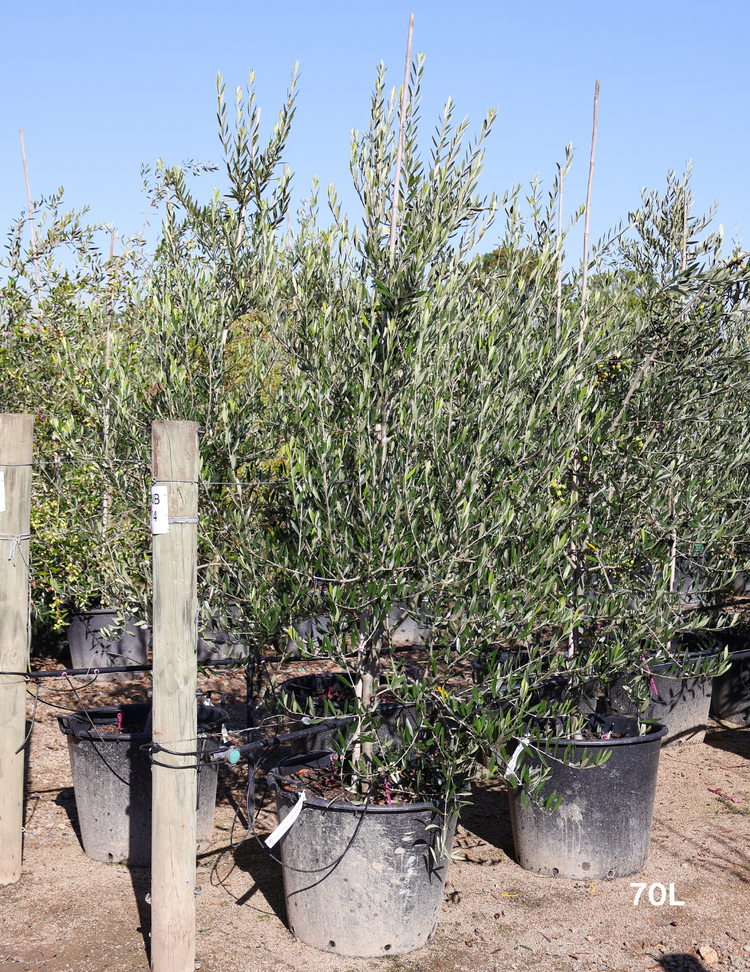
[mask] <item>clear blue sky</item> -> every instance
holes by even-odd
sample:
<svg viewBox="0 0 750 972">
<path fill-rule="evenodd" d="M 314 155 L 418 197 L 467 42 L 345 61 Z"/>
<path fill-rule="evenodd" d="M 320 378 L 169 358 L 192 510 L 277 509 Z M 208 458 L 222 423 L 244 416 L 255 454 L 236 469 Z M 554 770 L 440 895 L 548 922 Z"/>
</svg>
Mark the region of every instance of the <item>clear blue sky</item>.
<svg viewBox="0 0 750 972">
<path fill-rule="evenodd" d="M 548 186 L 567 143 L 573 141 L 576 158 L 565 196 L 567 213 L 585 197 L 595 78 L 601 81 L 598 143 L 592 207 L 592 237 L 606 231 L 638 203 L 641 187 L 663 187 L 667 170 L 693 160 L 696 209 L 706 209 L 716 198 L 728 243 L 736 230 L 750 249 L 746 61 L 750 22 L 750 5 L 733 2 L 715 6 L 702 2 L 551 3 L 463 2 L 381 0 L 377 4 L 326 2 L 202 2 L 55 3 L 30 0 L 4 4 L 0 115 L 0 222 L 3 232 L 26 202 L 18 129 L 23 126 L 33 195 L 48 194 L 63 184 L 69 205 L 90 204 L 93 218 L 110 221 L 126 236 L 139 233 L 148 204 L 139 180 L 140 163 L 217 160 L 215 80 L 221 70 L 229 88 L 246 83 L 249 68 L 255 68 L 264 132 L 277 115 L 295 60 L 300 62 L 300 95 L 287 159 L 294 172 L 295 203 L 306 196 L 316 173 L 323 187 L 334 182 L 351 217 L 357 214 L 348 167 L 350 129 L 366 127 L 376 65 L 384 60 L 392 86 L 402 82 L 409 12 L 415 13 L 414 50 L 426 54 L 423 112 L 425 142 L 448 94 L 477 126 L 489 106 L 498 107 L 499 119 L 488 145 L 483 189 L 500 192 L 539 173 Z M 207 196 L 218 177 L 203 176 Z"/>
</svg>

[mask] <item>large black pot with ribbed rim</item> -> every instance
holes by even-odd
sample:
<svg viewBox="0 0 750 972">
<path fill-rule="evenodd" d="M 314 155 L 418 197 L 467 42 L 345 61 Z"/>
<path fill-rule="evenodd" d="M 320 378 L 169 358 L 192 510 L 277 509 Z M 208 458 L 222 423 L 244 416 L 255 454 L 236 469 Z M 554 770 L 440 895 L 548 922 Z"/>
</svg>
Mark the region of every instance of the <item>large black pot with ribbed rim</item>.
<svg viewBox="0 0 750 972">
<path fill-rule="evenodd" d="M 67 639 L 73 667 L 81 669 L 94 668 L 139 666 L 147 663 L 151 630 L 148 625 L 144 625 L 129 617 L 125 618 L 117 640 L 106 637 L 110 630 L 116 628 L 118 612 L 111 608 L 94 608 L 87 611 L 73 613 L 67 631 Z M 124 673 L 98 676 L 100 680 L 115 681 L 125 681 L 134 676 Z"/>
<path fill-rule="evenodd" d="M 738 726 L 750 726 L 750 634 L 726 634 L 720 638 L 729 650 L 729 668 L 724 674 L 714 677 L 711 700 L 710 715 L 721 722 Z"/>
<path fill-rule="evenodd" d="M 636 705 L 626 687 L 636 679 L 642 682 L 643 693 L 648 695 L 648 705 L 642 714 L 644 719 L 662 723 L 668 729 L 661 745 L 668 746 L 701 743 L 705 736 L 713 689 L 714 675 L 691 675 L 679 670 L 673 662 L 643 663 L 646 670 L 639 675 L 631 675 L 617 680 L 609 689 L 609 702 L 614 712 L 623 715 L 636 714 Z M 707 660 L 718 657 L 719 651 L 689 652 L 688 661 L 696 665 Z"/>
<path fill-rule="evenodd" d="M 447 817 L 437 803 L 373 805 L 334 802 L 305 796 L 299 816 L 276 847 L 282 864 L 287 915 L 290 930 L 301 941 L 322 950 L 350 957 L 383 957 L 407 953 L 426 945 L 434 934 L 442 904 L 451 848 L 458 815 L 449 809 Z M 330 751 L 297 755 L 282 761 L 268 774 L 271 785 L 275 788 L 279 821 L 283 822 L 298 802 L 303 783 L 297 775 L 301 769 L 331 766 Z"/>
<path fill-rule="evenodd" d="M 151 863 L 152 803 L 151 763 L 148 752 L 143 749 L 153 738 L 148 723 L 152 703 L 135 703 L 118 706 L 110 706 L 57 716 L 61 732 L 67 736 L 77 811 L 84 851 L 92 859 L 106 863 L 122 863 L 137 867 L 148 867 Z M 218 764 L 198 761 L 196 837 L 198 850 L 212 835 L 217 784 Z M 198 705 L 198 752 L 209 752 L 219 745 L 205 734 L 216 732 L 227 719 L 225 710 L 209 705 Z"/>
<path fill-rule="evenodd" d="M 525 747 L 523 759 L 530 766 L 549 765 L 552 774 L 532 801 L 519 785 L 512 787 L 509 795 L 513 834 L 518 862 L 525 869 L 544 876 L 581 880 L 609 880 L 633 875 L 643 870 L 647 859 L 652 824 L 661 740 L 669 730 L 658 723 L 649 725 L 644 735 L 639 734 L 638 720 L 626 716 L 589 716 L 588 727 L 599 739 L 577 739 L 561 736 L 545 739 L 533 738 L 535 749 Z M 543 800 L 555 793 L 562 801 L 553 813 L 543 810 Z M 598 765 L 580 766 L 585 756 L 591 765 L 603 752 L 610 752 L 607 761 Z"/>
</svg>

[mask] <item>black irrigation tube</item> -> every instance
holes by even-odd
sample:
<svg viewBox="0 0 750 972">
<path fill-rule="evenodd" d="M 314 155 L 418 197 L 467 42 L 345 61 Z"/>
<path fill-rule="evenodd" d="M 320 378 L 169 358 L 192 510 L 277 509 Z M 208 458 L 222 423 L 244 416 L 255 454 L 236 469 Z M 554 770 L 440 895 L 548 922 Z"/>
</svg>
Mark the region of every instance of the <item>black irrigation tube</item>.
<svg viewBox="0 0 750 972">
<path fill-rule="evenodd" d="M 99 675 L 125 673 L 143 673 L 153 671 L 153 665 L 145 665 L 86 668 L 70 668 L 55 670 L 45 670 L 21 672 L 14 672 L 6 671 L 0 672 L 0 676 L 18 676 L 33 680 L 44 678 L 89 677 Z M 221 667 L 230 667 L 245 668 L 248 664 L 241 659 L 219 659 L 212 662 L 198 665 L 200 668 L 209 669 Z M 281 661 L 281 656 L 261 659 L 265 661 Z"/>
<path fill-rule="evenodd" d="M 237 746 L 233 745 L 223 746 L 211 753 L 181 753 L 173 752 L 157 743 L 146 743 L 142 748 L 149 751 L 151 755 L 160 752 L 164 752 L 170 755 L 195 755 L 204 762 L 224 762 L 237 763 L 241 756 L 248 756 L 251 764 L 255 763 L 255 757 L 264 750 L 285 745 L 296 740 L 305 738 L 314 732 L 318 732 L 322 729 L 335 729 L 358 720 L 356 716 L 350 715 L 313 723 L 303 729 L 247 743 Z"/>
<path fill-rule="evenodd" d="M 6 671 L 0 672 L 0 676 L 19 676 L 33 681 L 45 678 L 86 677 L 92 677 L 100 674 L 129 673 L 147 672 L 153 670 L 151 665 L 135 665 L 124 667 L 103 667 L 79 669 L 72 668 L 68 669 L 15 672 Z"/>
</svg>

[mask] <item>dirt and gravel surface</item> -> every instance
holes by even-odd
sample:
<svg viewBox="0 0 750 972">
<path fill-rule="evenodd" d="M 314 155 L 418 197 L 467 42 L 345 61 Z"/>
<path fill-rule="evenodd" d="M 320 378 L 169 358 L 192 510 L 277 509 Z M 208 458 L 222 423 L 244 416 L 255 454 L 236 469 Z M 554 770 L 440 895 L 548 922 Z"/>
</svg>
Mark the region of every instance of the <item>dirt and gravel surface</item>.
<svg viewBox="0 0 750 972">
<path fill-rule="evenodd" d="M 515 864 L 507 796 L 502 787 L 477 781 L 474 806 L 463 813 L 455 847 L 462 859 L 450 866 L 441 920 L 430 946 L 404 957 L 358 960 L 321 952 L 297 942 L 286 928 L 281 870 L 251 838 L 233 853 L 229 837 L 236 811 L 235 839 L 244 831 L 245 769 L 222 767 L 213 841 L 198 857 L 197 946 L 201 972 L 361 972 L 380 969 L 396 972 L 447 972 L 451 970 L 631 970 L 750 970 L 750 730 L 711 724 L 704 743 L 662 750 L 650 856 L 644 873 L 601 884 L 535 877 Z M 20 883 L 0 890 L 0 972 L 131 972 L 148 969 L 149 870 L 91 861 L 81 848 L 66 741 L 59 731 L 54 708 L 40 704 L 30 744 L 26 790 L 24 868 Z M 149 682 L 145 677 L 124 685 L 95 685 L 78 692 L 88 707 L 146 698 Z M 224 692 L 234 726 L 244 725 L 244 675 L 200 678 L 200 689 Z M 57 683 L 45 682 L 41 698 L 67 708 L 77 708 L 76 696 Z M 666 889 L 667 903 L 659 907 L 649 902 L 648 888 L 660 884 Z M 269 832 L 277 823 L 272 808 L 261 812 L 259 832 Z M 636 906 L 634 881 L 647 885 Z M 34 667 L 57 667 L 57 660 L 36 660 Z M 669 887 L 681 904 L 669 905 Z M 299 664 L 286 672 L 287 677 L 303 670 Z"/>
</svg>

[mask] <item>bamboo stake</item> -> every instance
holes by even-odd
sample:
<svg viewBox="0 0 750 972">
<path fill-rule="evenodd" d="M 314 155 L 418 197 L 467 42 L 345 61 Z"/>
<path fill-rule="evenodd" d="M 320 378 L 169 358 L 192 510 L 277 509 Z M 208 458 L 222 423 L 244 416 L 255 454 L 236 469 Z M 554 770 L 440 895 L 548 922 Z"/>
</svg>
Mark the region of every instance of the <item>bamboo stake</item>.
<svg viewBox="0 0 750 972">
<path fill-rule="evenodd" d="M 564 171 L 558 162 L 559 182 L 558 209 L 557 244 L 557 293 L 556 326 L 555 332 L 556 340 L 556 345 L 559 346 L 561 325 L 562 291 L 562 252 L 561 248 L 562 228 L 562 214 Z"/>
<path fill-rule="evenodd" d="M 595 159 L 598 117 L 599 80 L 597 78 L 595 88 L 592 139 L 585 211 L 582 282 L 581 295 L 581 325 L 578 345 L 577 356 L 580 357 L 583 346 L 586 315 L 586 303 L 588 279 L 588 261 L 590 216 L 591 198 Z"/>
<path fill-rule="evenodd" d="M 406 109 L 408 93 L 409 72 L 411 60 L 411 54 L 414 18 L 411 13 L 409 24 L 404 79 L 400 110 L 399 136 L 394 177 L 392 216 L 389 241 L 390 257 L 392 264 L 395 256 L 396 235 L 398 211 L 398 203 L 400 195 L 400 175 L 403 151 L 405 132 Z"/>
<path fill-rule="evenodd" d="M 687 265 L 688 212 L 688 198 L 687 187 L 683 187 L 683 227 L 681 261 L 681 272 L 685 272 Z M 677 593 L 676 575 L 677 537 L 677 531 L 675 526 L 672 531 L 671 561 L 670 580 L 670 593 L 673 594 Z M 676 511 L 674 499 L 674 490 L 671 491 L 670 502 L 672 517 L 674 518 Z M 680 463 L 681 456 L 678 452 L 677 462 Z M 672 643 L 670 640 L 669 648 L 670 652 L 672 648 Z"/>
<path fill-rule="evenodd" d="M 152 972 L 193 972 L 195 959 L 195 911 L 197 775 L 195 754 L 197 743 L 197 667 L 196 660 L 197 584 L 198 426 L 195 422 L 159 421 L 152 424 L 152 458 L 155 497 L 153 507 L 159 519 L 168 514 L 168 531 L 153 536 L 153 741 L 185 756 L 160 752 L 152 770 Z M 167 490 L 156 506 L 156 490 Z M 154 519 L 151 529 L 159 529 Z"/>
<path fill-rule="evenodd" d="M 33 208 L 25 149 L 24 143 L 23 130 L 19 129 L 20 138 L 27 193 L 32 255 L 34 260 L 35 272 L 37 287 L 37 297 L 38 303 L 41 299 L 41 287 L 39 266 L 36 248 L 33 214 Z"/>
<path fill-rule="evenodd" d="M 115 233 L 112 229 L 110 244 L 110 277 L 108 291 L 108 307 L 105 352 L 105 394 L 104 417 L 104 457 L 108 459 L 109 447 L 110 403 L 111 334 L 112 316 L 113 309 L 112 304 L 112 285 L 114 273 L 113 261 Z M 110 505 L 110 490 L 105 487 L 102 500 L 103 505 L 102 514 L 102 535 L 105 536 L 108 526 L 108 517 Z"/>
<path fill-rule="evenodd" d="M 581 297 L 581 312 L 580 329 L 576 357 L 576 372 L 578 370 L 583 349 L 586 320 L 586 306 L 588 275 L 588 260 L 590 213 L 598 119 L 599 80 L 597 78 L 595 86 L 592 138 L 585 213 L 583 263 Z M 582 423 L 580 407 L 577 412 L 575 431 L 576 436 L 573 459 L 573 475 L 572 512 L 578 507 L 580 476 L 579 441 Z M 577 597 L 582 597 L 585 590 L 581 567 L 580 553 L 574 538 L 571 543 L 571 554 L 574 567 L 574 579 Z M 577 643 L 575 626 L 571 626 L 568 654 L 571 658 L 576 653 Z"/>
<path fill-rule="evenodd" d="M 681 268 L 683 273 L 686 269 L 687 265 L 687 252 L 688 230 L 688 196 L 687 187 L 683 187 L 683 229 L 682 252 Z"/>
<path fill-rule="evenodd" d="M 411 13 L 409 25 L 404 79 L 400 109 L 399 136 L 394 176 L 392 218 L 391 222 L 389 243 L 391 264 L 394 264 L 398 210 L 398 203 L 400 196 L 400 175 L 404 143 L 409 71 L 410 67 L 414 17 Z M 381 464 L 384 476 L 385 470 L 388 438 L 387 431 L 388 414 L 386 404 L 384 400 L 382 409 L 380 427 L 376 426 L 375 430 L 379 437 L 381 448 Z"/>
<path fill-rule="evenodd" d="M 290 216 L 290 209 L 287 205 L 286 219 L 287 217 L 287 249 L 291 249 L 291 244 L 292 236 Z"/>
<path fill-rule="evenodd" d="M 115 232 L 113 228 L 111 232 L 110 249 L 110 278 L 109 283 L 107 329 L 106 335 L 105 358 L 105 367 L 108 374 L 110 367 L 111 337 L 111 328 L 113 307 L 112 296 L 112 287 L 114 272 L 113 260 L 114 254 L 114 248 Z"/>
<path fill-rule="evenodd" d="M 414 18 L 411 13 L 409 23 L 404 78 L 401 97 L 399 125 L 399 135 L 394 175 L 392 215 L 389 240 L 390 259 L 393 265 L 395 253 L 398 207 L 400 195 L 400 175 L 404 142 Z M 380 648 L 382 641 L 382 624 L 369 644 L 365 636 L 365 617 L 360 620 L 359 656 L 358 663 L 360 677 L 356 686 L 356 692 L 363 709 L 369 708 L 378 671 Z M 388 439 L 387 430 L 387 409 L 384 401 L 380 425 L 375 427 L 381 448 L 381 464 L 384 475 L 385 471 Z M 371 741 L 360 743 L 358 732 L 354 744 L 354 761 L 356 765 L 361 755 L 368 771 L 372 767 L 373 745 Z M 362 781 L 361 793 L 369 792 L 369 783 Z"/>
<path fill-rule="evenodd" d="M 33 444 L 33 415 L 0 414 L 0 585 L 0 670 L 7 672 L 25 672 L 28 666 L 29 546 Z M 24 735 L 26 710 L 26 681 L 20 676 L 4 675 L 0 681 L 0 887 L 17 882 L 21 876 L 23 836 Z"/>
</svg>

